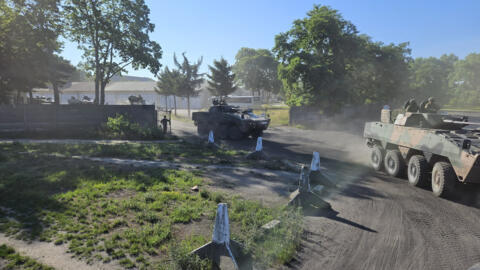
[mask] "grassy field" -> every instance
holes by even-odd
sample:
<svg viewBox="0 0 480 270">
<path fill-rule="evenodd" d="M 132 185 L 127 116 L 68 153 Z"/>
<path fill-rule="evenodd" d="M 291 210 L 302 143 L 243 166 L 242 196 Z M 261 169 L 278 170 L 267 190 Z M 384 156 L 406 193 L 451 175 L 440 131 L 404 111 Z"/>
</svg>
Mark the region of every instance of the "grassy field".
<svg viewBox="0 0 480 270">
<path fill-rule="evenodd" d="M 270 208 L 256 202 L 209 191 L 197 173 L 176 170 L 137 168 L 126 166 L 100 165 L 92 162 L 41 156 L 42 147 L 26 145 L 27 150 L 36 147 L 36 153 L 21 153 L 16 144 L 5 144 L 0 146 L 0 231 L 10 236 L 25 240 L 34 239 L 53 242 L 58 245 L 66 245 L 72 254 L 87 261 L 102 261 L 106 263 L 115 260 L 125 268 L 188 269 L 209 268 L 208 262 L 199 263 L 187 253 L 210 240 L 216 206 L 221 201 L 229 204 L 232 238 L 241 241 L 253 254 L 261 267 L 267 267 L 283 263 L 291 259 L 299 243 L 301 232 L 301 217 L 298 211 L 285 208 Z M 282 220 L 281 226 L 266 234 L 259 227 L 275 218 Z M 197 184 L 201 192 L 194 192 L 189 189 Z M 87 152 L 90 145 L 80 149 Z"/>
<path fill-rule="evenodd" d="M 31 258 L 19 255 L 14 249 L 8 246 L 4 245 L 0 245 L 0 268 L 10 270 L 53 270 L 53 268 L 39 263 L 32 259 Z"/>
</svg>

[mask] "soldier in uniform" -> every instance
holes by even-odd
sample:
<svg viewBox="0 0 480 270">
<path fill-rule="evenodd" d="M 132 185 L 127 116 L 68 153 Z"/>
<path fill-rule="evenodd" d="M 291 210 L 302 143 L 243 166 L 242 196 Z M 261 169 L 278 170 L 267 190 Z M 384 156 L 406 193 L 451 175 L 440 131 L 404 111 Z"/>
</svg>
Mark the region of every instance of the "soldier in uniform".
<svg viewBox="0 0 480 270">
<path fill-rule="evenodd" d="M 427 102 L 424 107 L 424 111 L 428 113 L 437 113 L 437 111 L 441 108 L 435 103 L 435 99 L 433 97 L 429 97 Z"/>
<path fill-rule="evenodd" d="M 163 120 L 162 118 L 161 123 L 163 127 L 163 133 L 166 134 L 167 132 L 167 126 L 170 122 L 171 121 L 167 119 L 165 115 L 164 114 Z"/>
<path fill-rule="evenodd" d="M 419 109 L 415 99 L 414 98 L 410 98 L 412 99 L 408 100 L 404 106 L 405 112 L 417 112 Z"/>
</svg>

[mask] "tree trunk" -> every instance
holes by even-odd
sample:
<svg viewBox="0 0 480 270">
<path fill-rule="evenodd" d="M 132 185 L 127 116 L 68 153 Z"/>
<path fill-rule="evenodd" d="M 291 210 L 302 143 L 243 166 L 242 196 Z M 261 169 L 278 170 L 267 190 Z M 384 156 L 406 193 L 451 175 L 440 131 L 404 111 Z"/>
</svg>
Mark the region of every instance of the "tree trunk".
<svg viewBox="0 0 480 270">
<path fill-rule="evenodd" d="M 174 113 L 176 117 L 177 115 L 177 108 L 176 101 L 176 97 L 174 94 L 173 98 L 174 96 Z"/>
<path fill-rule="evenodd" d="M 54 95 L 54 103 L 55 105 L 59 105 L 60 103 L 60 99 L 58 86 L 56 82 L 52 82 L 52 84 Z"/>
<path fill-rule="evenodd" d="M 99 85 L 98 72 L 96 72 L 95 85 L 95 95 L 94 104 L 99 104 Z"/>
<path fill-rule="evenodd" d="M 188 117 L 190 117 L 190 97 L 191 96 L 187 95 L 187 107 Z"/>
<path fill-rule="evenodd" d="M 33 102 L 33 94 L 31 88 L 29 91 L 29 102 L 27 103 L 32 104 Z"/>
<path fill-rule="evenodd" d="M 165 111 L 168 111 L 168 95 L 165 95 Z"/>
<path fill-rule="evenodd" d="M 105 91 L 106 83 L 104 82 L 101 83 L 100 94 L 100 104 L 103 105 L 105 104 Z"/>
</svg>

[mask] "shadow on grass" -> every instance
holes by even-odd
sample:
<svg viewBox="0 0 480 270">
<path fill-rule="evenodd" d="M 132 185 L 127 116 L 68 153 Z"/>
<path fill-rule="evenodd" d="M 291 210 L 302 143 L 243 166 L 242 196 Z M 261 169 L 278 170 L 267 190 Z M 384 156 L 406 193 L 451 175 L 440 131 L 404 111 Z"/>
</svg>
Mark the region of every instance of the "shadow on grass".
<svg viewBox="0 0 480 270">
<path fill-rule="evenodd" d="M 98 183 L 107 183 L 123 178 L 135 181 L 136 186 L 145 188 L 161 181 L 168 181 L 162 174 L 163 170 L 149 170 L 148 174 L 135 173 L 133 168 L 129 166 L 125 167 L 104 166 L 93 162 L 65 159 L 48 156 L 21 153 L 21 147 L 10 148 L 5 146 L 0 146 L 0 150 L 5 158 L 0 163 L 0 231 L 10 234 L 20 233 L 25 239 L 35 239 L 42 235 L 45 229 L 54 224 L 55 217 L 58 213 L 65 218 L 76 218 L 79 214 L 70 203 L 70 199 L 61 199 L 57 196 L 77 189 L 87 184 L 92 186 Z"/>
</svg>

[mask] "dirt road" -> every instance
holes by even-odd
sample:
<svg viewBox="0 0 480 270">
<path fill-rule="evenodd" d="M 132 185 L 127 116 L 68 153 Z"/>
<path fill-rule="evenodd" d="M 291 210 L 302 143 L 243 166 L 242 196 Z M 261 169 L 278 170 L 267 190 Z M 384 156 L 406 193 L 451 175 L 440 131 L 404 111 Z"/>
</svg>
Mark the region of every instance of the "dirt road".
<svg viewBox="0 0 480 270">
<path fill-rule="evenodd" d="M 322 158 L 322 165 L 328 168 L 342 187 L 328 198 L 334 210 L 322 216 L 306 216 L 306 233 L 297 258 L 287 267 L 296 269 L 467 269 L 480 261 L 480 189 L 468 187 L 463 188 L 464 199 L 447 200 L 434 197 L 430 191 L 409 186 L 406 180 L 393 178 L 370 170 L 366 165 L 368 161 L 368 150 L 364 145 L 360 132 L 348 133 L 336 131 L 312 131 L 283 127 L 269 129 L 264 136 L 264 148 L 268 155 L 284 157 L 302 162 L 309 162 L 312 151 L 318 151 Z M 180 136 L 195 136 L 195 129 L 193 125 L 183 122 L 173 122 L 174 132 Z M 253 139 L 227 143 L 233 147 L 245 149 L 254 149 Z"/>
</svg>

